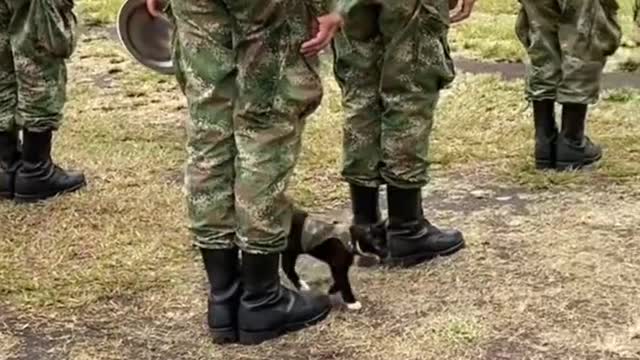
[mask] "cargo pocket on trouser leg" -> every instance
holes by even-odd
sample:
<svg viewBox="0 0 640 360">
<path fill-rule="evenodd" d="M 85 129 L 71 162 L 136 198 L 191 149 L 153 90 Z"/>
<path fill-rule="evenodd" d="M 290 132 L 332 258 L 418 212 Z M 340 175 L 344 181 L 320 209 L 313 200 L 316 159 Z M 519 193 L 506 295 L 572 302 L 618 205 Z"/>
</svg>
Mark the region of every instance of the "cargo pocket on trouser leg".
<svg viewBox="0 0 640 360">
<path fill-rule="evenodd" d="M 34 48 L 38 49 L 42 49 L 47 53 L 54 56 L 62 58 L 69 58 L 72 54 L 75 48 L 77 42 L 76 33 L 77 19 L 73 11 L 74 5 L 73 0 L 32 0 L 26 25 L 27 33 L 32 32 L 31 38 L 35 41 Z"/>
<path fill-rule="evenodd" d="M 186 86 L 186 81 L 185 77 L 184 72 L 181 66 L 181 59 L 180 46 L 177 33 L 177 27 L 176 20 L 171 2 L 167 2 L 163 12 L 164 12 L 171 25 L 171 60 L 175 73 L 175 77 L 178 84 L 183 94 L 185 94 Z"/>
<path fill-rule="evenodd" d="M 594 5 L 595 6 L 592 33 L 592 41 L 591 45 L 605 57 L 613 55 L 621 44 L 622 31 L 617 18 L 619 7 L 616 0 L 597 0 Z"/>
<path fill-rule="evenodd" d="M 286 24 L 289 35 L 283 38 L 282 48 L 288 48 L 284 57 L 285 63 L 283 67 L 282 78 L 279 85 L 279 95 L 286 112 L 295 113 L 299 120 L 303 121 L 319 107 L 323 96 L 322 83 L 319 73 L 320 62 L 318 57 L 306 57 L 300 54 L 301 44 L 313 37 L 310 25 L 316 16 L 315 9 L 304 2 L 292 1 L 286 6 L 289 14 L 304 14 L 300 17 L 293 16 L 286 18 Z"/>
<path fill-rule="evenodd" d="M 523 46 L 528 49 L 531 43 L 530 40 L 529 27 L 529 23 L 527 14 L 523 7 L 520 8 L 516 21 L 515 30 L 516 35 Z"/>
<path fill-rule="evenodd" d="M 440 0 L 429 0 L 422 2 L 418 16 L 418 25 L 414 35 L 416 38 L 415 43 L 414 64 L 416 73 L 421 74 L 421 78 L 425 80 L 436 79 L 436 90 L 442 89 L 450 84 L 455 79 L 455 69 L 448 42 L 448 32 L 449 28 L 448 11 L 444 12 L 448 7 L 447 2 Z M 435 2 L 437 5 L 430 5 L 429 2 Z M 443 5 L 447 5 L 446 9 Z M 425 84 L 428 88 L 429 84 Z"/>
<path fill-rule="evenodd" d="M 24 8 L 17 9 L 17 15 L 12 24 L 14 35 L 12 39 L 16 68 L 16 74 L 18 85 L 18 108 L 16 120 L 20 127 L 33 131 L 56 130 L 60 125 L 62 118 L 62 111 L 66 98 L 66 86 L 67 76 L 65 60 L 71 56 L 76 44 L 76 30 L 77 20 L 73 11 L 74 4 L 72 0 L 32 0 L 24 3 Z"/>
</svg>

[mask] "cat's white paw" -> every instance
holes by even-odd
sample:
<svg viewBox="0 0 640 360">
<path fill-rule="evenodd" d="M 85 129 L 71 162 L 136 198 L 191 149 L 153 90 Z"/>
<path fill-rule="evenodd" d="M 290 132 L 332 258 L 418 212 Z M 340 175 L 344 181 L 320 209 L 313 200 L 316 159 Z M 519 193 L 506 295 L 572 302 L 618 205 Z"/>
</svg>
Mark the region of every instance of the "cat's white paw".
<svg viewBox="0 0 640 360">
<path fill-rule="evenodd" d="M 353 311 L 357 311 L 362 309 L 362 304 L 358 301 L 357 301 L 353 303 L 347 303 L 346 305 L 347 309 Z"/>
<path fill-rule="evenodd" d="M 304 280 L 300 280 L 300 290 L 305 291 L 310 291 L 311 289 L 309 285 Z"/>
</svg>

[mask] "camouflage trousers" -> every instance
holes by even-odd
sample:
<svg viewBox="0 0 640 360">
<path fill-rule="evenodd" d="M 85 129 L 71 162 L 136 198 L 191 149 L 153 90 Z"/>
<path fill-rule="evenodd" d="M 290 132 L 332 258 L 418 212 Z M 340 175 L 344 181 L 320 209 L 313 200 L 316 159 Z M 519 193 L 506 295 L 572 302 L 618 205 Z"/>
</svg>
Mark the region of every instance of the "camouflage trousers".
<svg viewBox="0 0 640 360">
<path fill-rule="evenodd" d="M 549 99 L 562 103 L 571 103 L 590 104 L 596 102 L 599 95 L 601 75 L 608 56 L 612 55 L 620 45 L 621 31 L 617 19 L 618 3 L 614 0 L 520 0 L 521 8 L 516 27 L 516 31 L 520 40 L 527 50 L 529 59 L 526 92 L 527 98 L 532 101 Z"/>
<path fill-rule="evenodd" d="M 310 37 L 311 15 L 304 2 L 288 0 L 172 0 L 171 9 L 176 27 L 174 34 L 174 59 L 178 69 L 177 76 L 188 101 L 190 117 L 186 125 L 188 154 L 185 185 L 191 230 L 197 247 L 212 249 L 238 247 L 250 253 L 272 253 L 284 250 L 291 222 L 292 206 L 284 195 L 299 155 L 304 119 L 319 106 L 322 95 L 321 81 L 316 71 L 317 59 L 305 59 L 299 52 L 302 42 Z"/>
<path fill-rule="evenodd" d="M 636 28 L 640 28 L 640 0 L 635 0 L 633 8 L 633 15 L 634 25 Z"/>
<path fill-rule="evenodd" d="M 428 181 L 428 146 L 440 90 L 454 79 L 454 67 L 450 56 L 447 39 L 449 25 L 448 14 L 448 2 L 444 0 L 385 0 L 354 5 L 347 14 L 344 32 L 335 40 L 335 75 L 342 90 L 345 115 L 343 144 L 344 152 L 343 176 L 347 182 L 360 186 L 375 187 L 386 183 L 403 188 L 423 187 Z"/>
<path fill-rule="evenodd" d="M 55 130 L 59 126 L 65 101 L 66 81 L 66 72 L 65 61 L 72 53 L 76 43 L 75 32 L 76 20 L 73 10 L 73 0 L 0 0 L 0 131 L 12 131 L 18 128 L 23 128 L 33 131 Z"/>
</svg>

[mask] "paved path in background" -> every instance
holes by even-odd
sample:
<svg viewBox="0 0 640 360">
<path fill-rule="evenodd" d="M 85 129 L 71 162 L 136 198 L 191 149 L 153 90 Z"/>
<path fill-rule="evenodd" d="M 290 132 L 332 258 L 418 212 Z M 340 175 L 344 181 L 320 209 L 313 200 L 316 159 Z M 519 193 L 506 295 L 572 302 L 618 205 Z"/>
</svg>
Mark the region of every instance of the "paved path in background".
<svg viewBox="0 0 640 360">
<path fill-rule="evenodd" d="M 504 80 L 514 80 L 523 78 L 525 71 L 525 66 L 521 63 L 502 63 L 484 62 L 470 59 L 460 58 L 456 58 L 455 61 L 458 71 L 475 74 L 500 74 Z M 640 74 L 623 72 L 604 73 L 602 86 L 606 89 L 629 88 L 640 88 Z"/>
</svg>

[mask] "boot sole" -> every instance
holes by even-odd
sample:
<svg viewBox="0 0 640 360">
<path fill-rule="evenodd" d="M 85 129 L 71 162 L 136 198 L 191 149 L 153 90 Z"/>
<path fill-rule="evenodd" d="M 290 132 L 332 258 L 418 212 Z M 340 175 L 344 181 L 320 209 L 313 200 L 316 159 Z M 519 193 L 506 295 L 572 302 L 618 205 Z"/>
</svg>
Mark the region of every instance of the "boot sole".
<svg viewBox="0 0 640 360">
<path fill-rule="evenodd" d="M 12 200 L 14 198 L 14 194 L 10 193 L 0 193 L 0 200 Z"/>
<path fill-rule="evenodd" d="M 595 164 L 599 161 L 600 161 L 602 157 L 592 160 L 586 161 L 582 163 L 568 162 L 557 162 L 556 166 L 556 170 L 560 171 L 564 171 L 579 170 L 583 168 L 591 166 Z"/>
<path fill-rule="evenodd" d="M 238 334 L 237 329 L 233 328 L 209 328 L 209 334 L 214 344 L 225 344 L 234 343 L 238 342 Z"/>
<path fill-rule="evenodd" d="M 392 267 L 399 267 L 406 268 L 415 266 L 422 263 L 433 259 L 437 257 L 451 255 L 466 247 L 465 241 L 463 240 L 457 245 L 447 249 L 437 252 L 426 252 L 420 253 L 405 257 L 397 258 L 390 258 L 385 261 L 385 265 Z"/>
<path fill-rule="evenodd" d="M 554 163 L 552 161 L 548 161 L 536 160 L 535 165 L 537 170 L 543 170 L 554 169 L 555 167 Z"/>
<path fill-rule="evenodd" d="M 311 319 L 303 322 L 288 324 L 278 329 L 266 331 L 256 331 L 258 332 L 238 330 L 240 344 L 245 345 L 257 345 L 263 342 L 280 337 L 286 334 L 301 330 L 314 325 L 326 319 L 332 309 L 329 307 L 328 309 Z"/>
<path fill-rule="evenodd" d="M 15 193 L 14 198 L 15 202 L 20 203 L 34 203 L 50 199 L 54 197 L 67 194 L 78 191 L 83 188 L 87 185 L 86 181 L 85 181 L 75 186 L 59 192 L 50 193 L 45 195 L 39 194 L 23 194 Z"/>
</svg>

